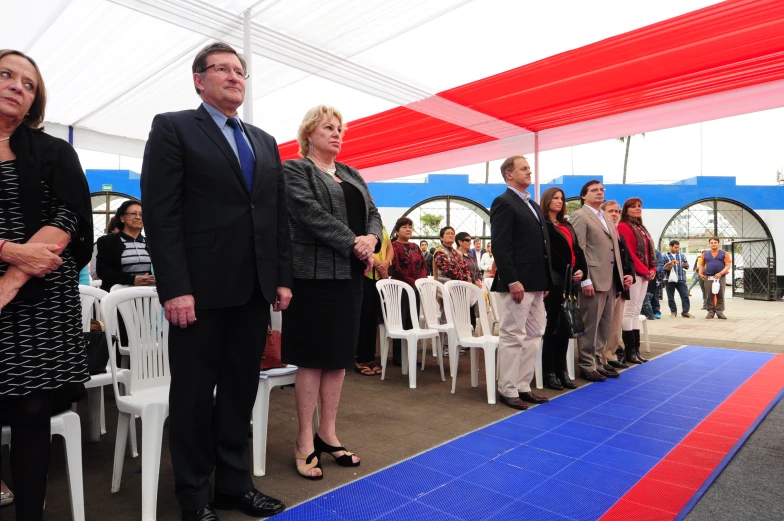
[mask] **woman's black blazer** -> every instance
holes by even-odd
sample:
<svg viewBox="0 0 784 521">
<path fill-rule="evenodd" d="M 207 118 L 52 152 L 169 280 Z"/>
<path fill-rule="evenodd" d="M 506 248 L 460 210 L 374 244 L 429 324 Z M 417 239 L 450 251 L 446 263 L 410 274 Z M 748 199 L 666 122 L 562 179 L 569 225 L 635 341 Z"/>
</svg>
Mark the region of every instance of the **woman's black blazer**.
<svg viewBox="0 0 784 521">
<path fill-rule="evenodd" d="M 571 264 L 571 252 L 567 238 L 549 219 L 547 222 L 548 230 L 551 242 L 551 267 L 553 275 L 553 285 L 564 288 L 564 276 L 567 265 Z M 568 223 L 566 223 L 574 242 L 574 249 L 576 264 L 573 271 L 582 270 L 584 280 L 587 273 L 587 265 L 583 251 L 577 241 L 577 236 L 572 226 Z"/>
</svg>

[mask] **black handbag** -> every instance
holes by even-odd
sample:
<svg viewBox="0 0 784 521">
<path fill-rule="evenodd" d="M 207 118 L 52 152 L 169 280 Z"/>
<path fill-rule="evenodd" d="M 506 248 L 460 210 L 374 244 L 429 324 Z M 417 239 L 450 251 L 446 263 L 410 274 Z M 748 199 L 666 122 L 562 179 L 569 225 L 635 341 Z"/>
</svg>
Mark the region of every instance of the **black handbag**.
<svg viewBox="0 0 784 521">
<path fill-rule="evenodd" d="M 572 280 L 573 272 L 572 267 L 567 265 L 564 281 L 563 300 L 557 324 L 557 335 L 569 338 L 578 338 L 586 333 L 585 326 L 581 314 L 574 284 Z"/>
<path fill-rule="evenodd" d="M 90 375 L 96 375 L 106 373 L 106 369 L 109 359 L 109 352 L 104 329 L 103 323 L 93 319 L 91 323 L 90 331 L 84 333 L 88 371 Z M 117 346 L 117 339 L 113 336 L 113 343 Z"/>
</svg>

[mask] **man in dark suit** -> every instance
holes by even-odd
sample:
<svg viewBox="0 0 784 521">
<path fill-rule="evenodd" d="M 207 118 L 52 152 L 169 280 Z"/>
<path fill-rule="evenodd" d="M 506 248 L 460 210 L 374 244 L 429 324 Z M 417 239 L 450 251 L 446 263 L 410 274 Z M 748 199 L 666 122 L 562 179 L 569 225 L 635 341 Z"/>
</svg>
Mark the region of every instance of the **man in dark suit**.
<svg viewBox="0 0 784 521">
<path fill-rule="evenodd" d="M 147 232 L 161 302 L 171 326 L 169 334 L 169 360 L 171 372 L 169 433 L 176 494 L 183 510 L 182 520 L 217 521 L 216 509 L 238 509 L 253 517 L 274 515 L 285 508 L 282 503 L 255 490 L 249 471 L 247 431 L 256 392 L 271 303 L 276 310 L 286 309 L 291 298 L 292 268 L 290 237 L 285 202 L 285 190 L 277 144 L 271 135 L 235 117 L 245 97 L 245 60 L 228 44 L 214 42 L 198 52 L 192 67 L 195 87 L 203 102 L 198 109 L 156 115 L 144 154 L 141 185 Z M 215 469 L 215 496 L 212 500 L 209 479 Z"/>
<path fill-rule="evenodd" d="M 531 185 L 531 171 L 527 160 L 521 156 L 512 156 L 501 164 L 501 171 L 508 186 L 507 190 L 493 201 L 490 214 L 492 242 L 497 271 L 490 290 L 499 292 L 503 314 L 500 325 L 498 390 L 503 403 L 515 409 L 522 410 L 528 409 L 526 403 L 544 403 L 547 398 L 532 394 L 530 384 L 534 374 L 536 355 L 540 344 L 545 321 L 545 313 L 543 301 L 552 282 L 549 238 L 544 215 L 536 202 L 532 201 L 526 190 Z"/>
</svg>

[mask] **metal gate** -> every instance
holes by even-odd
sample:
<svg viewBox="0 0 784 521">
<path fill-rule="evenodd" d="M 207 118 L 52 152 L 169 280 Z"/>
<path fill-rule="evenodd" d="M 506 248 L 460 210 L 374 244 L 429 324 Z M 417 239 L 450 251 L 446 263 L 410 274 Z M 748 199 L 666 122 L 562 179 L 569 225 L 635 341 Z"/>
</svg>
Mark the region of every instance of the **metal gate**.
<svg viewBox="0 0 784 521">
<path fill-rule="evenodd" d="M 769 239 L 751 239 L 749 240 L 739 240 L 731 242 L 732 265 L 731 276 L 733 291 L 733 297 L 741 296 L 745 299 L 775 301 L 776 289 L 776 271 L 773 241 Z"/>
</svg>

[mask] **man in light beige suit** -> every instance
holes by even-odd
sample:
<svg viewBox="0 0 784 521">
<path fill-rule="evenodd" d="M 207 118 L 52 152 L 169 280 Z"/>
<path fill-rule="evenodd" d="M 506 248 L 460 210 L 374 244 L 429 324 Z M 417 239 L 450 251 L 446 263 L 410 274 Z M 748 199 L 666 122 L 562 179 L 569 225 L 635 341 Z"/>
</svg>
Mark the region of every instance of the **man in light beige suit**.
<svg viewBox="0 0 784 521">
<path fill-rule="evenodd" d="M 569 221 L 577 234 L 577 242 L 582 245 L 588 268 L 587 277 L 582 283 L 582 293 L 579 299 L 582 317 L 586 328 L 586 334 L 578 339 L 580 372 L 582 378 L 592 381 L 603 381 L 608 377 L 618 377 L 619 373 L 613 368 L 605 369 L 597 360 L 605 346 L 611 329 L 615 300 L 623 286 L 622 266 L 616 230 L 612 222 L 605 218 L 601 205 L 604 200 L 604 188 L 599 180 L 590 180 L 582 187 L 580 195 L 583 206 L 569 216 Z"/>
</svg>

